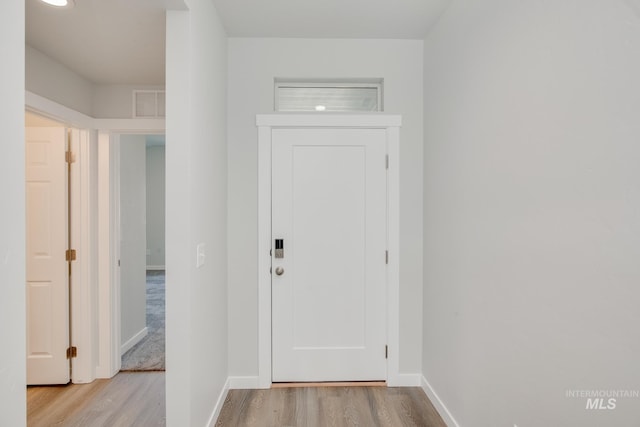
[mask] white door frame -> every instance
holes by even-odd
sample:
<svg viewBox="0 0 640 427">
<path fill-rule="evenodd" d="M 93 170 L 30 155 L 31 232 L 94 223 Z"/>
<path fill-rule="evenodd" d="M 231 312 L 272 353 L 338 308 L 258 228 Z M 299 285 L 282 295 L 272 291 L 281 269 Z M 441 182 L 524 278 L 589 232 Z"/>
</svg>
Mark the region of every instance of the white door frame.
<svg viewBox="0 0 640 427">
<path fill-rule="evenodd" d="M 111 378 L 119 371 L 121 362 L 120 347 L 120 305 L 117 261 L 119 257 L 117 243 L 119 239 L 118 207 L 113 204 L 120 196 L 114 193 L 119 183 L 119 170 L 117 144 L 111 143 L 119 140 L 118 134 L 165 134 L 165 119 L 98 119 L 88 116 L 26 90 L 25 95 L 25 109 L 73 128 L 81 129 L 76 160 L 80 168 L 72 168 L 72 184 L 77 190 L 72 193 L 73 208 L 79 210 L 79 214 L 71 220 L 76 238 L 71 243 L 78 248 L 78 259 L 72 266 L 75 286 L 71 289 L 72 307 L 71 320 L 74 344 L 78 349 L 78 357 L 72 360 L 72 382 L 87 383 L 97 378 Z M 80 254 L 92 252 L 89 260 Z M 97 193 L 97 200 L 91 202 L 91 195 Z"/>
<path fill-rule="evenodd" d="M 91 320 L 97 307 L 95 300 L 95 286 L 91 286 L 97 277 L 96 255 L 94 249 L 97 245 L 96 235 L 93 231 L 97 221 L 95 217 L 95 207 L 92 203 L 92 197 L 96 174 L 92 174 L 92 162 L 96 155 L 95 147 L 91 142 L 92 136 L 90 131 L 86 129 L 73 129 L 70 149 L 76 156 L 75 162 L 71 164 L 71 192 L 70 196 L 71 204 L 70 224 L 71 230 L 71 247 L 77 251 L 78 256 L 76 261 L 71 262 L 71 312 L 70 325 L 72 333 L 72 340 L 71 345 L 83 349 L 72 361 L 71 382 L 76 383 L 87 383 L 95 380 L 95 371 L 92 363 L 94 356 L 93 348 L 87 348 L 92 333 Z"/>
<path fill-rule="evenodd" d="M 98 237 L 100 244 L 98 251 L 98 261 L 100 274 L 98 284 L 98 344 L 99 352 L 96 364 L 96 378 L 112 378 L 120 369 L 121 364 L 120 351 L 120 287 L 117 261 L 119 257 L 119 166 L 119 136 L 111 136 L 110 132 L 100 130 L 98 134 L 98 214 L 99 218 L 98 227 Z"/>
<path fill-rule="evenodd" d="M 119 264 L 121 239 L 120 204 L 120 135 L 165 135 L 164 120 L 155 122 L 156 126 L 143 127 L 152 123 L 146 119 L 121 120 L 112 122 L 96 119 L 98 126 L 112 124 L 112 128 L 102 128 L 98 131 L 99 175 L 98 181 L 99 191 L 98 211 L 100 219 L 98 225 L 100 246 L 99 251 L 99 267 L 100 271 L 98 300 L 99 308 L 99 352 L 96 370 L 96 378 L 111 378 L 121 370 L 121 289 Z"/>
<path fill-rule="evenodd" d="M 271 160 L 272 128 L 366 128 L 387 129 L 387 153 L 389 157 L 387 210 L 389 262 L 387 268 L 387 335 L 388 341 L 387 386 L 401 385 L 399 369 L 399 163 L 399 129 L 401 125 L 401 116 L 384 114 L 345 114 L 304 113 L 300 114 L 265 114 L 256 116 L 256 124 L 258 128 L 258 360 L 258 388 L 271 388 L 272 347 L 271 278 Z"/>
</svg>

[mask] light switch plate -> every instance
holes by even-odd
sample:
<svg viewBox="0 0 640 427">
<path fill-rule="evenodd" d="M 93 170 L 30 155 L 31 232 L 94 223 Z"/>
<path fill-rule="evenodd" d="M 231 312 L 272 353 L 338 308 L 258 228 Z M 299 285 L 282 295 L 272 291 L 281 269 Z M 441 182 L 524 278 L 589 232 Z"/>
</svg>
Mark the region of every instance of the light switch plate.
<svg viewBox="0 0 640 427">
<path fill-rule="evenodd" d="M 203 243 L 201 243 L 197 245 L 196 252 L 197 252 L 196 257 L 197 255 L 196 263 L 196 267 L 199 268 L 203 265 L 204 265 L 206 256 L 205 251 L 206 245 Z"/>
</svg>

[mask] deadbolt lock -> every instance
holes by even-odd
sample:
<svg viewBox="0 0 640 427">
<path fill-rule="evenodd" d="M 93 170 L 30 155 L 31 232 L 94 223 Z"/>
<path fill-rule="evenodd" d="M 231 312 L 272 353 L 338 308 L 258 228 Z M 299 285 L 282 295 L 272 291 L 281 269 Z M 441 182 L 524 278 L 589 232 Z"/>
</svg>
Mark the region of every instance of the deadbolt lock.
<svg viewBox="0 0 640 427">
<path fill-rule="evenodd" d="M 275 258 L 284 258 L 284 254 L 283 239 L 275 239 L 275 255 L 274 253 Z"/>
</svg>

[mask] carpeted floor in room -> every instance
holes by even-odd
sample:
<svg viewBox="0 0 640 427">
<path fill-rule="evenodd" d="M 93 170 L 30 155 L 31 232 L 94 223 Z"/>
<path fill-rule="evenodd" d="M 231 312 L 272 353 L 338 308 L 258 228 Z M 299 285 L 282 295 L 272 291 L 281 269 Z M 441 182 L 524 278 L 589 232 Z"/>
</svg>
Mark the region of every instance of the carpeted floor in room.
<svg viewBox="0 0 640 427">
<path fill-rule="evenodd" d="M 122 356 L 122 371 L 165 371 L 165 272 L 162 270 L 148 270 L 146 277 L 146 285 L 147 307 L 146 319 L 148 330 L 148 334 L 137 344 Z"/>
</svg>

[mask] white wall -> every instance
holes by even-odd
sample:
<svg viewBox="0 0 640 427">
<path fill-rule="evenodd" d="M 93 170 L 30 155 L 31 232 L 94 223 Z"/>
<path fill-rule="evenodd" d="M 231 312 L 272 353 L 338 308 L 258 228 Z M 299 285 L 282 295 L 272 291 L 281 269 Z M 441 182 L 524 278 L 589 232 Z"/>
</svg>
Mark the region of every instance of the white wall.
<svg viewBox="0 0 640 427">
<path fill-rule="evenodd" d="M 167 324 L 166 371 L 167 426 L 204 426 L 213 418 L 214 412 L 222 403 L 223 392 L 228 374 L 227 365 L 227 185 L 226 98 L 227 38 L 211 0 L 189 0 L 189 12 L 169 11 L 167 15 L 167 98 L 166 151 L 166 210 Z M 205 243 L 205 265 L 196 269 L 196 245 Z"/>
<path fill-rule="evenodd" d="M 401 309 L 400 330 L 400 372 L 415 373 L 421 372 L 422 248 L 422 107 L 422 41 L 396 40 L 243 39 L 235 38 L 229 40 L 228 155 L 229 173 L 229 315 L 230 376 L 257 376 L 258 355 L 257 292 L 257 134 L 255 123 L 255 114 L 273 112 L 273 77 L 342 78 L 383 77 L 385 86 L 384 103 L 386 112 L 403 114 L 403 125 L 401 132 L 401 203 L 400 304 Z"/>
<path fill-rule="evenodd" d="M 95 84 L 59 62 L 36 49 L 26 44 L 25 70 L 26 74 L 26 89 L 34 93 L 86 115 L 97 118 L 125 118 L 129 119 L 133 117 L 133 90 L 164 90 L 164 86 L 152 85 L 101 85 Z"/>
<path fill-rule="evenodd" d="M 95 85 L 93 91 L 92 112 L 94 117 L 99 118 L 133 118 L 133 90 L 165 90 L 164 86 L 151 85 Z"/>
<path fill-rule="evenodd" d="M 94 89 L 93 83 L 41 52 L 27 45 L 25 63 L 26 89 L 41 96 L 84 114 L 92 116 L 93 93 Z"/>
<path fill-rule="evenodd" d="M 149 252 L 146 259 L 147 267 L 151 267 L 156 268 L 165 266 L 165 145 L 155 145 L 146 147 L 146 201 L 147 251 Z"/>
<path fill-rule="evenodd" d="M 120 205 L 121 243 L 120 261 L 121 345 L 129 343 L 135 336 L 137 340 L 142 338 L 141 332 L 146 328 L 146 139 L 144 135 L 120 135 Z M 123 351 L 130 349 L 137 341 L 131 343 Z"/>
<path fill-rule="evenodd" d="M 638 1 L 606 0 L 521 1 L 497 0 L 454 2 L 425 41 L 424 264 L 424 332 L 423 373 L 461 426 L 640 426 L 640 398 L 618 399 L 615 410 L 586 410 L 587 399 L 566 397 L 567 390 L 640 390 L 640 336 L 637 329 L 640 322 L 640 143 L 640 9 Z"/>
<path fill-rule="evenodd" d="M 26 381 L 25 330 L 26 326 L 25 277 L 25 203 L 24 184 L 25 180 L 24 159 L 24 4 L 20 2 L 1 2 L 0 7 L 0 51 L 3 57 L 2 74 L 0 81 L 0 119 L 3 129 L 3 141 L 0 146 L 0 199 L 4 205 L 0 213 L 0 286 L 2 293 L 0 300 L 0 340 L 2 347 L 0 354 L 0 425 L 14 426 L 18 427 L 26 425 Z"/>
</svg>

